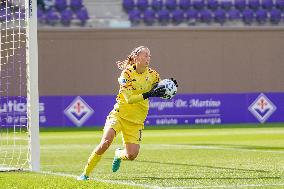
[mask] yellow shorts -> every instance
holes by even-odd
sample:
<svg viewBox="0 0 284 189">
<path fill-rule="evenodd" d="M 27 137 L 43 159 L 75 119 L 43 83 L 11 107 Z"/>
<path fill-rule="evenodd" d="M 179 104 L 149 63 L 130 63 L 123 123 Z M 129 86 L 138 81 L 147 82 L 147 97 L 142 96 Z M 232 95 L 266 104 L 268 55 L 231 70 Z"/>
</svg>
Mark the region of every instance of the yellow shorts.
<svg viewBox="0 0 284 189">
<path fill-rule="evenodd" d="M 122 132 L 122 139 L 124 144 L 132 143 L 133 144 L 140 144 L 140 143 L 142 139 L 142 129 L 145 127 L 141 124 L 139 124 L 131 122 L 120 117 L 112 114 L 110 113 L 107 117 L 104 129 L 111 128 L 112 128 L 116 131 L 116 135 L 120 133 L 118 132 Z"/>
</svg>

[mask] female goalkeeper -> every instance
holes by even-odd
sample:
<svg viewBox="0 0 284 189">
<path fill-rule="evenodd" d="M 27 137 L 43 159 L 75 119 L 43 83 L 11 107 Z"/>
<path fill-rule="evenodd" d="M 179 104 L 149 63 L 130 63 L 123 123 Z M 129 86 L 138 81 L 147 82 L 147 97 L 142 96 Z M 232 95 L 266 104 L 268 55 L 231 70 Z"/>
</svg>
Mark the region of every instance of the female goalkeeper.
<svg viewBox="0 0 284 189">
<path fill-rule="evenodd" d="M 122 70 L 121 76 L 118 79 L 120 85 L 120 89 L 116 99 L 117 102 L 114 106 L 114 108 L 107 117 L 104 129 L 104 133 L 100 143 L 94 150 L 90 156 L 82 174 L 76 179 L 81 180 L 88 180 L 90 175 L 90 174 L 100 160 L 105 151 L 108 149 L 116 135 L 121 132 L 124 146 L 124 149 L 116 149 L 112 165 L 112 171 L 116 172 L 119 168 L 122 160 L 134 160 L 138 155 L 140 146 L 142 130 L 144 127 L 144 122 L 148 113 L 149 105 L 148 97 L 163 97 L 166 88 L 156 85 L 160 80 L 159 74 L 154 70 L 148 67 L 149 65 L 151 56 L 150 51 L 147 47 L 141 46 L 134 49 L 127 58 L 126 60 L 117 62 L 118 68 Z"/>
</svg>

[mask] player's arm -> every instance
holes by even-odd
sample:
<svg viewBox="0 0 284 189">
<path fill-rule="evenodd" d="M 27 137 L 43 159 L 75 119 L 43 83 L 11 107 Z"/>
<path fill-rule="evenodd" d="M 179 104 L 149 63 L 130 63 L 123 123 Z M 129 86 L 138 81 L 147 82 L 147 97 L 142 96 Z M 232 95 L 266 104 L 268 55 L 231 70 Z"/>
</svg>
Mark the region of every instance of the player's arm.
<svg viewBox="0 0 284 189">
<path fill-rule="evenodd" d="M 161 80 L 159 75 L 155 70 L 151 69 L 150 68 L 149 72 L 152 76 L 154 79 L 152 84 L 152 88 L 151 90 L 147 92 L 142 94 L 143 95 L 143 99 L 146 99 L 150 97 L 160 97 L 164 96 L 165 92 L 165 86 L 158 86 L 158 84 L 160 81 Z"/>
<path fill-rule="evenodd" d="M 126 71 L 123 71 L 120 78 L 119 79 L 121 93 L 122 93 L 127 103 L 131 104 L 135 103 L 140 102 L 150 97 L 160 97 L 164 94 L 165 90 L 164 87 L 157 87 L 157 85 L 153 86 L 153 88 L 148 92 L 140 94 L 134 95 L 133 92 L 132 80 L 128 71 L 129 70 L 124 70 Z"/>
<path fill-rule="evenodd" d="M 126 102 L 129 104 L 137 103 L 143 101 L 144 99 L 142 94 L 134 95 L 129 92 L 124 91 L 123 93 L 122 91 L 122 93 L 124 97 Z"/>
<path fill-rule="evenodd" d="M 130 76 L 130 71 L 126 69 L 121 74 L 120 78 L 118 79 L 119 81 L 120 86 L 120 90 L 126 102 L 130 104 L 136 103 L 144 100 L 142 94 L 134 95 L 133 92 L 134 89 L 132 84 L 132 80 Z"/>
</svg>

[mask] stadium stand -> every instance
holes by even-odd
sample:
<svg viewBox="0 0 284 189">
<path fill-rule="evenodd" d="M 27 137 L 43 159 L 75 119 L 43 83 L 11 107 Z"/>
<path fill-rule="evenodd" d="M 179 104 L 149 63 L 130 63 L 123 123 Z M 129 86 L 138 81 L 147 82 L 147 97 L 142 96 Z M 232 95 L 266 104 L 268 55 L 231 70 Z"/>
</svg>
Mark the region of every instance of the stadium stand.
<svg viewBox="0 0 284 189">
<path fill-rule="evenodd" d="M 284 0 L 38 0 L 38 22 L 40 27 L 52 26 L 65 27 L 120 27 L 143 26 L 204 26 L 269 26 L 284 26 Z M 14 18 L 18 19 L 25 16 L 24 10 L 9 7 L 0 6 L 0 20 L 2 23 L 13 19 Z M 6 10 L 8 14 L 6 16 Z"/>
<path fill-rule="evenodd" d="M 85 26 L 89 17 L 88 12 L 84 5 L 82 0 L 55 0 L 53 1 L 48 0 L 44 1 L 39 1 L 38 6 L 38 14 L 37 12 L 39 26 L 65 26 L 63 27 L 70 26 Z"/>
<path fill-rule="evenodd" d="M 122 0 L 122 6 L 126 13 L 129 14 L 129 19 L 133 26 L 142 25 L 163 25 L 161 26 L 170 25 L 200 25 L 205 24 L 208 26 L 217 24 L 222 26 L 228 24 L 234 23 L 243 26 L 252 26 L 265 25 L 269 26 L 274 25 L 283 25 L 284 15 L 284 0 L 217 0 Z M 138 14 L 137 9 L 141 11 L 133 20 L 133 14 Z"/>
</svg>

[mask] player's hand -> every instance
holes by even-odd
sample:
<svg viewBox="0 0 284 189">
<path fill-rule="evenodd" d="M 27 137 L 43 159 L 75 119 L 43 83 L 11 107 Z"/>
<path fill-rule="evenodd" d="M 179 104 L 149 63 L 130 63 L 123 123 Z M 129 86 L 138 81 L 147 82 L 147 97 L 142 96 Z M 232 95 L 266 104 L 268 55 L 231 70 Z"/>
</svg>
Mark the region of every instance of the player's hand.
<svg viewBox="0 0 284 189">
<path fill-rule="evenodd" d="M 146 99 L 150 97 L 163 97 L 165 94 L 165 90 L 166 92 L 165 86 L 158 86 L 158 84 L 155 84 L 152 89 L 148 92 L 142 94 L 144 99 Z"/>
<path fill-rule="evenodd" d="M 177 82 L 174 78 L 170 78 L 170 80 L 171 80 L 175 83 L 176 87 L 178 87 L 178 83 Z"/>
<path fill-rule="evenodd" d="M 150 95 L 153 97 L 161 97 L 165 95 L 165 90 L 166 92 L 165 86 L 156 86 L 152 88 L 151 91 L 152 94 Z"/>
</svg>

